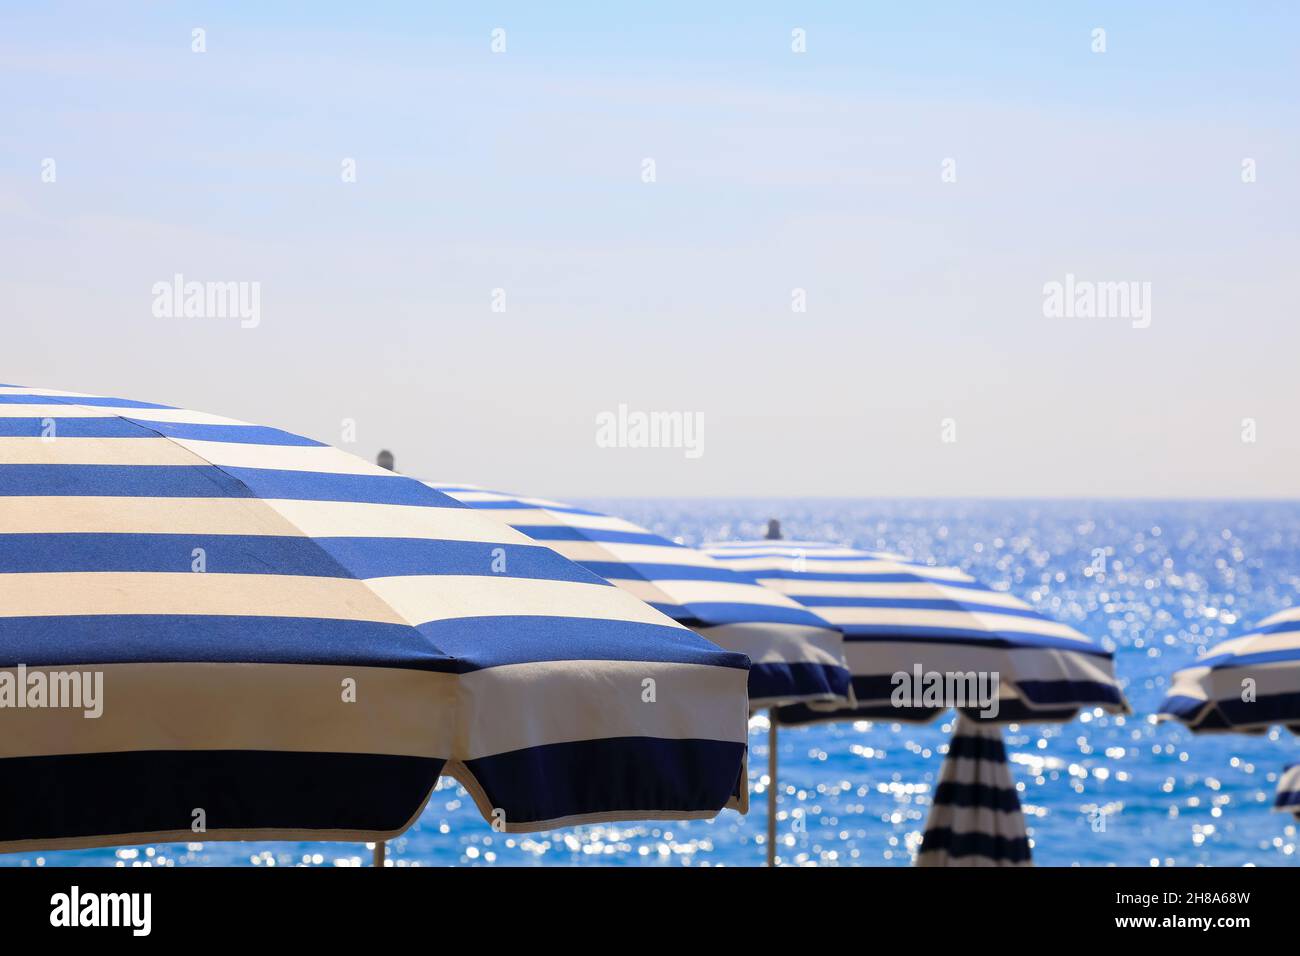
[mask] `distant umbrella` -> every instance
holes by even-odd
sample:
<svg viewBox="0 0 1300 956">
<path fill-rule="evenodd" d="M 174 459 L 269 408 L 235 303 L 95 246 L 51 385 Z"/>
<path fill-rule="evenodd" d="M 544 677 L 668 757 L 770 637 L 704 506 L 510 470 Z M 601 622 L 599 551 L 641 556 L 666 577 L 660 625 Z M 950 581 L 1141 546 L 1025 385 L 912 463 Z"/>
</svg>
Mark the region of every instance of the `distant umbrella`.
<svg viewBox="0 0 1300 956">
<path fill-rule="evenodd" d="M 6 707 L 0 714 L 0 852 L 167 841 L 272 839 L 382 841 L 408 829 L 443 773 L 458 779 L 497 830 L 527 832 L 591 821 L 710 818 L 725 805 L 745 806 L 746 663 L 526 537 L 418 483 L 307 438 L 163 404 L 0 386 L 0 696 L 22 694 L 60 674 L 102 675 L 101 715 L 85 720 L 82 708 Z"/>
<path fill-rule="evenodd" d="M 955 706 L 969 719 L 1002 723 L 1067 721 L 1084 708 L 1098 707 L 1121 714 L 1129 711 L 1114 674 L 1113 655 L 1068 626 L 1045 617 L 1011 594 L 986 589 L 960 570 L 913 563 L 895 555 L 867 552 L 820 542 L 758 541 L 709 544 L 705 549 L 723 563 L 809 607 L 845 632 L 845 658 L 853 674 L 854 704 L 847 706 L 812 704 L 779 707 L 775 716 L 784 724 L 846 719 L 930 720 Z M 1022 862 L 966 851 L 979 843 L 961 838 L 985 832 L 955 829 L 944 858 L 948 863 L 970 854 L 972 862 Z M 986 693 L 996 691 L 996 708 L 972 701 L 982 676 Z M 933 811 L 936 830 L 952 809 L 937 801 Z M 970 825 L 971 817 L 956 816 L 951 829 Z M 968 736 L 960 723 L 953 743 Z M 1003 811 L 1019 817 L 1018 806 Z"/>
<path fill-rule="evenodd" d="M 796 602 L 729 569 L 702 552 L 678 544 L 622 519 L 542 499 L 521 499 L 468 486 L 432 486 L 475 507 L 484 508 L 534 539 L 550 544 L 562 554 L 616 584 L 723 647 L 747 654 L 751 660 L 749 692 L 751 709 L 783 703 L 843 703 L 849 693 L 849 673 L 843 661 L 842 636 L 837 629 Z M 768 866 L 775 863 L 775 788 L 769 785 L 766 852 Z M 769 779 L 774 785 L 777 769 L 777 719 L 769 713 Z M 769 521 L 768 537 L 780 537 L 779 521 Z"/>
<path fill-rule="evenodd" d="M 1274 808 L 1279 811 L 1292 813 L 1300 820 L 1300 762 L 1288 765 L 1285 769 L 1278 785 L 1277 794 Z"/>
<path fill-rule="evenodd" d="M 466 485 L 432 483 L 430 487 L 492 516 L 621 588 L 721 647 L 747 655 L 751 661 L 749 692 L 751 708 L 794 702 L 845 702 L 850 676 L 844 663 L 842 634 L 833 625 L 793 600 L 761 586 L 696 549 L 679 544 L 621 518 L 540 498 L 525 498 Z"/>
<path fill-rule="evenodd" d="M 1195 732 L 1235 732 L 1262 733 L 1271 725 L 1286 725 L 1300 734 L 1300 606 L 1273 614 L 1252 631 L 1214 646 L 1192 666 L 1180 670 L 1173 675 L 1170 692 L 1161 706 L 1161 716 L 1176 718 Z"/>
<path fill-rule="evenodd" d="M 1262 735 L 1272 725 L 1283 725 L 1300 734 L 1300 606 L 1276 613 L 1245 634 L 1214 646 L 1191 667 L 1183 668 L 1172 675 L 1170 691 L 1159 710 L 1160 717 L 1177 719 L 1196 734 L 1234 732 Z M 1288 767 L 1279 784 L 1275 809 L 1300 809 L 1300 764 Z"/>
</svg>

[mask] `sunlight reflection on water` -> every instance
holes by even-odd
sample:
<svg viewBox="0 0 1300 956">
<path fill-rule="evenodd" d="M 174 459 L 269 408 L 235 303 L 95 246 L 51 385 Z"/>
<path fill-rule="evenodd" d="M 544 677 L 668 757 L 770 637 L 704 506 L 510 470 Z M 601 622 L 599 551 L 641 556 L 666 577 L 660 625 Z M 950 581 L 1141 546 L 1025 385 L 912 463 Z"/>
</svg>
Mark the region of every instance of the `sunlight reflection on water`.
<svg viewBox="0 0 1300 956">
<path fill-rule="evenodd" d="M 1040 865 L 1284 865 L 1294 862 L 1298 834 L 1295 818 L 1270 811 L 1278 772 L 1300 756 L 1296 738 L 1277 729 L 1262 737 L 1235 735 L 1195 738 L 1179 725 L 1158 724 L 1148 716 L 1162 700 L 1170 673 L 1194 660 L 1205 648 L 1296 601 L 1300 583 L 1300 505 L 1292 503 L 1140 502 L 624 500 L 583 502 L 630 519 L 683 542 L 760 537 L 768 517 L 779 516 L 789 537 L 838 541 L 963 568 L 990 586 L 1008 590 L 1117 651 L 1117 667 L 1136 715 L 1125 718 L 1090 711 L 1067 725 L 1020 725 L 1004 735 Z M 781 731 L 779 841 L 782 860 L 798 865 L 907 865 L 917 847 L 952 723 L 946 719 L 928 726 L 857 722 Z M 416 826 L 388 846 L 391 865 L 754 865 L 763 862 L 768 725 L 760 714 L 751 721 L 750 781 L 754 808 L 747 818 L 728 810 L 711 822 L 604 824 L 534 835 L 495 834 L 454 781 L 442 782 Z M 370 851 L 360 844 L 292 843 L 260 844 L 196 844 L 0 855 L 0 864 L 337 866 L 369 864 Z"/>
</svg>

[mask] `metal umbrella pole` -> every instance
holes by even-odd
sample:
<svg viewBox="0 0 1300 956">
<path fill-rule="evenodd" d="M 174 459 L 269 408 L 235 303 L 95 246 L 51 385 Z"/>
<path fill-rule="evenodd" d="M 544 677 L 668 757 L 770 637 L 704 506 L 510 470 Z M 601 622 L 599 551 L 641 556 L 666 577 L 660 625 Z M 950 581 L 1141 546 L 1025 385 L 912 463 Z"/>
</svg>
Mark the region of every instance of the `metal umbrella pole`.
<svg viewBox="0 0 1300 956">
<path fill-rule="evenodd" d="M 769 709 L 769 747 L 768 764 L 767 823 L 766 865 L 773 868 L 776 864 L 777 803 L 778 727 L 776 708 Z"/>
</svg>

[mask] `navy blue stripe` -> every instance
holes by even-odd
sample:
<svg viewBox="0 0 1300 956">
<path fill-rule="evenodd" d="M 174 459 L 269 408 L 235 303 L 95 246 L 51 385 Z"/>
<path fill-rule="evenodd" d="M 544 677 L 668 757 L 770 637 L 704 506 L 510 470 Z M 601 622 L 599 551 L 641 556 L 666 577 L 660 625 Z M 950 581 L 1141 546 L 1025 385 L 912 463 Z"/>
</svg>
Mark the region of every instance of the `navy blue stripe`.
<svg viewBox="0 0 1300 956">
<path fill-rule="evenodd" d="M 895 722 L 928 723 L 944 712 L 947 708 L 933 708 L 917 707 L 895 708 L 889 705 L 863 705 L 856 707 L 839 707 L 831 709 L 813 708 L 804 704 L 792 704 L 779 707 L 777 711 L 779 724 L 800 725 L 825 722 L 863 720 Z"/>
<path fill-rule="evenodd" d="M 640 737 L 597 739 L 549 745 L 465 761 L 493 807 L 503 809 L 507 823 L 541 822 L 581 814 L 617 812 L 634 818 L 637 813 L 719 811 L 741 784 L 741 764 L 746 746 L 742 743 L 693 739 L 674 740 Z"/>
<path fill-rule="evenodd" d="M 456 618 L 410 627 L 402 624 L 310 618 L 191 615 L 80 615 L 72 616 L 0 617 L 0 667 L 150 662 L 222 662 L 334 664 L 462 672 L 506 664 L 574 660 L 622 660 L 685 663 L 747 669 L 748 657 L 722 650 L 687 629 L 663 625 L 569 617 L 511 616 Z"/>
<path fill-rule="evenodd" d="M 457 660 L 461 670 L 473 670 L 507 664 L 567 660 L 616 660 L 685 663 L 747 669 L 750 660 L 742 654 L 724 651 L 688 629 L 667 625 L 570 617 L 495 616 L 474 618 L 458 618 L 423 624 L 417 628 L 432 644 Z"/>
<path fill-rule="evenodd" d="M 0 759 L 0 842 L 100 837 L 134 833 L 192 829 L 194 808 L 204 808 L 209 838 L 225 830 L 333 830 L 390 831 L 402 828 L 421 806 L 441 772 L 445 760 L 389 755 L 256 751 L 149 751 Z"/>
<path fill-rule="evenodd" d="M 1016 682 L 1016 688 L 1034 705 L 1065 705 L 1086 706 L 1123 705 L 1124 699 L 1118 686 L 1108 683 L 1078 680 L 1035 681 L 1022 679 Z"/>
<path fill-rule="evenodd" d="M 934 805 L 954 806 L 969 809 L 985 809 L 1004 812 L 1018 812 L 1021 807 L 1017 792 L 1014 788 L 1007 789 L 980 783 L 965 784 L 952 781 L 943 781 L 938 784 L 934 798 Z"/>
<path fill-rule="evenodd" d="M 273 428 L 254 425 L 197 424 L 154 422 L 118 417 L 67 417 L 51 416 L 54 436 L 60 438 L 148 438 L 160 434 L 172 438 L 244 444 L 323 447 L 322 443 Z M 0 437 L 43 437 L 45 418 L 0 417 Z"/>
<path fill-rule="evenodd" d="M 241 498 L 253 497 L 252 492 L 216 466 L 161 466 L 9 464 L 0 469 L 0 496 L 71 496 Z"/>
<path fill-rule="evenodd" d="M 1207 701 L 1195 698 L 1179 695 L 1175 695 L 1166 698 L 1160 706 L 1158 713 L 1170 715 L 1186 721 L 1192 719 L 1203 708 L 1207 706 Z"/>
<path fill-rule="evenodd" d="M 22 394 L 18 395 L 0 395 L 0 405 L 8 404 L 19 405 L 32 404 L 43 405 L 64 404 L 97 407 L 155 409 L 175 410 L 173 406 L 149 403 L 117 398 L 93 396 L 89 397 L 44 395 L 36 394 Z"/>
<path fill-rule="evenodd" d="M 831 629 L 832 626 L 800 608 L 775 606 L 760 604 L 705 602 L 677 605 L 649 602 L 658 610 L 682 624 L 693 627 L 708 627 L 729 624 L 767 623 L 795 625 Z"/>
<path fill-rule="evenodd" d="M 457 663 L 405 624 L 326 619 L 252 616 L 172 615 L 77 615 L 73 616 L 0 617 L 0 666 L 53 666 L 153 662 L 229 662 L 354 665 L 444 671 L 457 671 Z"/>
<path fill-rule="evenodd" d="M 889 625 L 867 625 L 837 624 L 847 641 L 884 643 L 906 641 L 936 644 L 956 644 L 1008 649 L 1053 649 L 1111 659 L 1112 653 L 1092 644 L 1075 639 L 1007 630 L 994 632 L 974 631 L 964 629 Z"/>
<path fill-rule="evenodd" d="M 647 532 L 636 532 L 581 529 L 566 525 L 544 525 L 540 526 L 514 525 L 516 529 L 539 541 L 590 541 L 604 543 L 637 544 L 673 547 L 681 547 L 657 535 Z"/>
<path fill-rule="evenodd" d="M 1009 838 L 981 832 L 955 833 L 949 828 L 943 827 L 925 831 L 919 853 L 946 851 L 949 857 L 956 859 L 975 856 L 1011 863 L 1026 863 L 1032 858 L 1027 838 Z"/>
<path fill-rule="evenodd" d="M 1277 795 L 1275 806 L 1279 808 L 1300 807 L 1300 790 L 1292 790 L 1290 791 L 1280 791 Z"/>
<path fill-rule="evenodd" d="M 1242 701 L 1238 695 L 1217 701 L 1217 710 L 1229 726 L 1272 724 L 1290 724 L 1300 720 L 1300 691 L 1267 695 L 1260 695 L 1255 701 Z"/>
<path fill-rule="evenodd" d="M 844 668 L 810 662 L 763 662 L 751 664 L 748 686 L 750 700 L 801 700 L 825 699 L 847 696 L 851 676 Z"/>
<path fill-rule="evenodd" d="M 1122 703 L 1122 695 L 1115 685 L 1097 682 L 1062 679 L 1062 680 L 1017 681 L 1015 686 L 1028 700 L 1039 708 L 1062 707 L 1091 707 Z M 891 699 L 897 686 L 891 674 L 854 674 L 853 681 L 855 696 L 862 701 L 887 701 Z M 1012 701 L 999 700 L 999 708 L 1006 708 Z M 949 701 L 944 707 L 954 706 Z"/>
<path fill-rule="evenodd" d="M 465 506 L 415 480 L 396 475 L 344 475 L 270 469 L 224 468 L 208 465 L 12 465 L 0 467 L 0 496 L 74 496 L 236 498 L 251 497 L 457 507 Z"/>
<path fill-rule="evenodd" d="M 949 745 L 948 758 L 969 759 L 987 763 L 1006 763 L 1005 747 L 1001 736 L 969 735 L 963 734 L 952 737 Z"/>
<path fill-rule="evenodd" d="M 370 578 L 413 575 L 493 575 L 503 566 L 500 576 L 609 585 L 540 545 L 500 544 L 426 539 L 174 534 L 62 533 L 56 534 L 0 534 L 0 573 L 103 572 L 192 572 L 193 550 L 203 549 L 207 572 L 350 578 Z"/>
<path fill-rule="evenodd" d="M 784 706 L 778 709 L 778 718 L 781 723 L 794 725 L 834 721 L 869 720 L 877 721 L 922 723 L 930 721 L 953 708 L 915 706 L 895 707 L 888 703 L 888 697 L 870 697 L 858 678 L 854 676 L 852 683 L 855 695 L 864 702 L 855 707 L 814 708 L 798 704 Z M 1033 722 L 1038 723 L 1061 722 L 1073 719 L 1081 706 L 1093 706 L 1092 702 L 1086 701 L 1059 708 L 1031 708 L 1017 699 L 1000 701 L 996 724 Z M 981 720 L 978 709 L 962 708 L 961 712 L 972 720 Z"/>
</svg>

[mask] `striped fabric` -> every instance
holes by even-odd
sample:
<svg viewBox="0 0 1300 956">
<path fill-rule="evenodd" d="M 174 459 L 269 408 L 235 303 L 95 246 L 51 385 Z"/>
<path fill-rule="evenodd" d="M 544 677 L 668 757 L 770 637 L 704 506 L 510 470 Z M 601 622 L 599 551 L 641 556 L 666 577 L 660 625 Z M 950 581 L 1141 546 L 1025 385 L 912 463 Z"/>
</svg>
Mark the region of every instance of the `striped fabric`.
<svg viewBox="0 0 1300 956">
<path fill-rule="evenodd" d="M 928 720 L 955 705 L 972 714 L 982 708 L 968 706 L 972 684 L 957 678 L 985 676 L 987 691 L 996 677 L 997 713 L 984 715 L 1002 722 L 1070 720 L 1080 708 L 1099 707 L 1115 712 L 1129 712 L 1114 673 L 1112 655 L 1066 625 L 1048 619 L 1011 594 L 986 589 L 958 569 L 920 565 L 896 556 L 813 542 L 759 541 L 707 545 L 706 550 L 721 562 L 807 606 L 844 632 L 846 656 L 857 706 L 795 705 L 780 708 L 782 724 L 857 717 Z"/>
<path fill-rule="evenodd" d="M 506 832 L 533 831 L 590 820 L 710 818 L 733 799 L 743 810 L 747 663 L 521 534 L 421 484 L 294 434 L 164 405 L 7 386 L 0 388 L 0 852 L 195 839 L 386 840 L 409 827 L 444 772 L 465 784 L 484 816 Z"/>
<path fill-rule="evenodd" d="M 1262 732 L 1272 725 L 1287 725 L 1300 733 L 1300 607 L 1291 608 L 1270 616 L 1251 632 L 1215 646 L 1194 666 L 1174 673 L 1169 694 L 1160 709 L 1161 716 L 1179 719 L 1195 732 Z"/>
<path fill-rule="evenodd" d="M 1278 811 L 1292 813 L 1300 820 L 1300 761 L 1289 765 L 1285 768 L 1282 776 L 1279 781 L 1274 809 Z"/>
<path fill-rule="evenodd" d="M 844 702 L 851 677 L 844 664 L 842 637 L 836 628 L 794 601 L 727 568 L 700 551 L 677 544 L 623 519 L 544 499 L 522 498 L 464 485 L 433 484 L 436 489 L 494 517 L 621 588 L 721 647 L 747 655 L 751 660 L 749 691 L 751 709 L 784 702 Z"/>
<path fill-rule="evenodd" d="M 959 716 L 934 796 L 916 866 L 1030 866 L 1031 851 L 1018 795 L 1010 775 L 1000 730 L 996 726 Z"/>
</svg>

